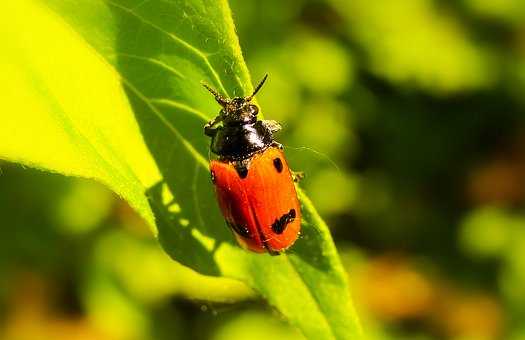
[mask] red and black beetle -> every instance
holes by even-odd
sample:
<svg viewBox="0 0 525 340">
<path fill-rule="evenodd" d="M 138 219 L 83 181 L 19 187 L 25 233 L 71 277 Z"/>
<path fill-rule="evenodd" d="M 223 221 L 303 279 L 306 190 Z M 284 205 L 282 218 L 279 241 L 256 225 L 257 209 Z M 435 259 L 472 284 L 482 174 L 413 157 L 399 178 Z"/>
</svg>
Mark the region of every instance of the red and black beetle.
<svg viewBox="0 0 525 340">
<path fill-rule="evenodd" d="M 227 224 L 233 231 L 238 241 L 244 248 L 257 252 L 268 252 L 275 254 L 284 251 L 293 244 L 299 235 L 301 222 L 301 211 L 294 183 L 294 175 L 289 168 L 283 152 L 283 146 L 274 140 L 273 134 L 281 129 L 280 123 L 270 120 L 257 120 L 258 107 L 251 102 L 266 80 L 266 75 L 250 96 L 227 99 L 207 85 L 203 84 L 213 95 L 222 108 L 217 116 L 203 127 L 205 134 L 211 138 L 211 150 L 219 158 L 210 162 L 211 177 L 214 184 L 219 205 Z"/>
</svg>

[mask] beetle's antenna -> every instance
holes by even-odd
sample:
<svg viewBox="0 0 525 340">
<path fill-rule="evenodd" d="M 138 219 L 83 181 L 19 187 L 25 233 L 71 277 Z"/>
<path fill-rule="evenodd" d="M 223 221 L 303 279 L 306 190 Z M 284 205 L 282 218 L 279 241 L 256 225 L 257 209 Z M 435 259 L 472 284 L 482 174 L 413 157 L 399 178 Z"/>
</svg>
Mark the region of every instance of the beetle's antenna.
<svg viewBox="0 0 525 340">
<path fill-rule="evenodd" d="M 216 100 L 220 105 L 224 106 L 228 104 L 230 102 L 221 95 L 214 89 L 204 82 L 201 82 L 201 83 L 209 92 L 213 94 Z"/>
<path fill-rule="evenodd" d="M 266 74 L 262 80 L 259 83 L 252 94 L 244 99 L 247 101 L 251 101 L 256 94 L 258 92 L 265 82 L 268 76 L 268 74 Z"/>
</svg>

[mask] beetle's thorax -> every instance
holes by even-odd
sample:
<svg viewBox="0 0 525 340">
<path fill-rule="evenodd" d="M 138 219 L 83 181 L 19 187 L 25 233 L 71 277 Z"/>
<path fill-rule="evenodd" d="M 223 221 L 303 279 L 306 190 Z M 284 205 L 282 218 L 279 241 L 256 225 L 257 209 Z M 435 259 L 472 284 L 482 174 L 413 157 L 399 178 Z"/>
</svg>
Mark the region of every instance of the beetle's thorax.
<svg viewBox="0 0 525 340">
<path fill-rule="evenodd" d="M 233 161 L 246 159 L 252 156 L 256 153 L 264 150 L 273 143 L 272 133 L 264 125 L 261 121 L 255 119 L 255 122 L 229 124 L 225 124 L 217 129 L 217 133 L 212 138 L 211 147 L 211 151 L 223 159 Z"/>
</svg>

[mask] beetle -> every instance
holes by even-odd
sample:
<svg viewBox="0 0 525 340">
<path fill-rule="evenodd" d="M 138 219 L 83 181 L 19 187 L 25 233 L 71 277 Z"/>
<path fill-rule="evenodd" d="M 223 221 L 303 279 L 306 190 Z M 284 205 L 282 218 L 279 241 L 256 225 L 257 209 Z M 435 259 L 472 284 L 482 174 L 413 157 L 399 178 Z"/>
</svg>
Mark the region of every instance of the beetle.
<svg viewBox="0 0 525 340">
<path fill-rule="evenodd" d="M 211 93 L 222 108 L 217 116 L 204 126 L 204 134 L 211 138 L 210 150 L 218 157 L 210 161 L 211 179 L 214 185 L 219 206 L 227 224 L 233 232 L 238 242 L 243 248 L 259 253 L 268 252 L 273 255 L 278 254 L 289 248 L 298 239 L 301 223 L 301 210 L 294 183 L 301 176 L 297 176 L 290 170 L 283 151 L 283 146 L 274 140 L 273 134 L 281 129 L 280 124 L 272 120 L 259 120 L 257 116 L 259 112 L 258 106 L 251 102 L 268 78 L 266 74 L 250 96 L 244 97 L 225 98 L 215 90 L 203 82 L 204 87 Z"/>
</svg>

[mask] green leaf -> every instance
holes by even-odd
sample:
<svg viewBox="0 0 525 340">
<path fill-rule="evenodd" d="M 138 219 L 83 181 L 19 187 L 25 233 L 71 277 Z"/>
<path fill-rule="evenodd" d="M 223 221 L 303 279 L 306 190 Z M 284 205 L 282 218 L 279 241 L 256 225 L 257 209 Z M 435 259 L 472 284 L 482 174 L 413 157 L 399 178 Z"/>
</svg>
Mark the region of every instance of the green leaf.
<svg viewBox="0 0 525 340">
<path fill-rule="evenodd" d="M 299 190 L 304 216 L 302 237 L 286 255 L 276 256 L 253 254 L 239 248 L 224 223 L 217 206 L 208 174 L 208 142 L 202 132 L 203 124 L 219 110 L 213 99 L 199 84 L 204 80 L 228 96 L 247 94 L 254 88 L 242 56 L 227 1 L 197 0 L 105 0 L 20 0 L 6 3 L 0 15 L 0 26 L 4 50 L 0 55 L 2 104 L 4 113 L 0 127 L 0 158 L 70 175 L 93 178 L 104 183 L 128 201 L 151 225 L 164 249 L 173 259 L 206 275 L 231 277 L 243 281 L 258 291 L 310 339 L 357 339 L 362 335 L 352 304 L 346 277 L 327 227 L 304 194 Z"/>
</svg>

